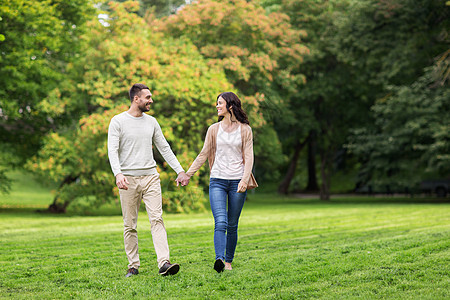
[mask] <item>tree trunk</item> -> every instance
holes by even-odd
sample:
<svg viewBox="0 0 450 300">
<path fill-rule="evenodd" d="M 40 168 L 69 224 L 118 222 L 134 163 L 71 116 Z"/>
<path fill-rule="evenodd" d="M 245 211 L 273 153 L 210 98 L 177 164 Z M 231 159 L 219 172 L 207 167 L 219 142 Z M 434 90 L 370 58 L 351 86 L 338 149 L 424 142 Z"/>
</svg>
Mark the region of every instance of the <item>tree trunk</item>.
<svg viewBox="0 0 450 300">
<path fill-rule="evenodd" d="M 321 157 L 321 182 L 322 180 L 320 191 L 320 200 L 329 201 L 330 199 L 330 193 L 329 189 L 330 185 L 330 180 L 329 163 L 326 154 L 322 154 Z"/>
<path fill-rule="evenodd" d="M 67 202 L 66 202 L 62 204 L 57 202 L 58 198 L 57 195 L 54 199 L 53 203 L 48 207 L 48 211 L 52 213 L 66 213 L 66 210 L 69 203 Z"/>
<path fill-rule="evenodd" d="M 305 190 L 309 192 L 314 192 L 319 190 L 318 183 L 317 184 L 316 163 L 316 135 L 314 131 L 310 131 L 310 137 L 308 141 L 308 155 L 307 159 L 308 169 L 308 182 Z"/>
<path fill-rule="evenodd" d="M 48 211 L 52 213 L 66 213 L 66 210 L 69 204 L 70 203 L 66 201 L 62 203 L 58 201 L 59 198 L 58 193 L 54 198 L 53 203 L 48 207 Z M 64 185 L 69 184 L 70 184 L 76 181 L 78 177 L 70 176 L 70 175 L 66 177 L 65 178 L 61 184 L 60 183 L 59 189 L 61 189 Z"/>
<path fill-rule="evenodd" d="M 279 186 L 278 191 L 281 194 L 288 194 L 288 190 L 291 182 L 295 174 L 296 167 L 298 162 L 299 154 L 306 144 L 309 138 L 309 135 L 303 142 L 297 141 L 295 146 L 294 153 L 293 157 L 291 161 L 285 177 Z"/>
</svg>

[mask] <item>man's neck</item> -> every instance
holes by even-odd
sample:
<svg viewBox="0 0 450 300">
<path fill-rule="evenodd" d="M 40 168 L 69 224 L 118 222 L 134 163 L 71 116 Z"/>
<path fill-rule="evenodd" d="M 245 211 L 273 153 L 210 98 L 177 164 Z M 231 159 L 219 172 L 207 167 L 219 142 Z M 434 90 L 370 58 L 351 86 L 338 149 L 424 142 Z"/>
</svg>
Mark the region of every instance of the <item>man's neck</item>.
<svg viewBox="0 0 450 300">
<path fill-rule="evenodd" d="M 140 117 L 144 114 L 142 112 L 139 108 L 132 106 L 131 106 L 129 110 L 128 109 L 127 113 L 134 117 Z"/>
</svg>

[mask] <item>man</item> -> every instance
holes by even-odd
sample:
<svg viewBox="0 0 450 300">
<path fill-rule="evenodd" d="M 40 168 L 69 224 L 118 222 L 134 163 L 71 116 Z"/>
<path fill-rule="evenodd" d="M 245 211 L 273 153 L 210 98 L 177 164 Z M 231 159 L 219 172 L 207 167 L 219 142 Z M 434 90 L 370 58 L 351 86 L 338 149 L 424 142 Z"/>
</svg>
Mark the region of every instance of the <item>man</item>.
<svg viewBox="0 0 450 300">
<path fill-rule="evenodd" d="M 152 95 L 148 87 L 143 84 L 134 84 L 129 91 L 131 103 L 129 110 L 113 117 L 110 123 L 108 133 L 108 154 L 112 170 L 116 179 L 116 184 L 119 189 L 124 225 L 124 238 L 125 250 L 129 263 L 127 277 L 138 274 L 140 263 L 138 251 L 137 222 L 139 207 L 142 199 L 145 205 L 150 220 L 152 237 L 160 275 L 175 275 L 179 270 L 179 264 L 170 264 L 167 236 L 162 217 L 162 200 L 159 174 L 156 169 L 156 163 L 153 157 L 152 147 L 153 143 L 171 168 L 178 174 L 177 183 L 184 181 L 188 178 L 166 140 L 156 119 L 146 113 L 153 102 Z"/>
</svg>

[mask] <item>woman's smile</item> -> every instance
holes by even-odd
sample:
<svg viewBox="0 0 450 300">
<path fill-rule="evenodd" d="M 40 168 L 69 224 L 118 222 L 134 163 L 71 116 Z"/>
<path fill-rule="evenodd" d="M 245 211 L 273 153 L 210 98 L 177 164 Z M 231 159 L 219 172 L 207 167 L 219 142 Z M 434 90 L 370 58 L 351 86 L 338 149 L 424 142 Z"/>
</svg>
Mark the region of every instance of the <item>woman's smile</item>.
<svg viewBox="0 0 450 300">
<path fill-rule="evenodd" d="M 218 101 L 216 106 L 218 115 L 221 116 L 225 115 L 228 112 L 226 108 L 226 102 L 223 98 L 219 97 Z"/>
</svg>

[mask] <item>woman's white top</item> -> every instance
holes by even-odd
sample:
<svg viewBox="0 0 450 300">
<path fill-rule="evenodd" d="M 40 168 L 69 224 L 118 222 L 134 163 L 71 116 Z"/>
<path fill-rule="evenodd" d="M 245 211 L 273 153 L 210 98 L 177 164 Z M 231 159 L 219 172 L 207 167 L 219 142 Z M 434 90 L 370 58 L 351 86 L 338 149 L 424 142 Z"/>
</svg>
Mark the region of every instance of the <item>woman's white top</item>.
<svg viewBox="0 0 450 300">
<path fill-rule="evenodd" d="M 210 177 L 215 178 L 231 180 L 240 179 L 243 177 L 244 167 L 242 151 L 241 125 L 235 131 L 228 133 L 222 129 L 222 124 L 219 124 L 219 128 L 216 140 L 216 153 L 213 165 L 211 170 Z"/>
</svg>

